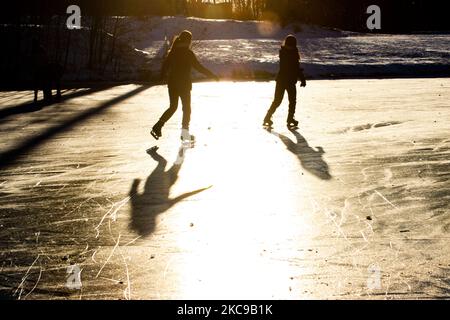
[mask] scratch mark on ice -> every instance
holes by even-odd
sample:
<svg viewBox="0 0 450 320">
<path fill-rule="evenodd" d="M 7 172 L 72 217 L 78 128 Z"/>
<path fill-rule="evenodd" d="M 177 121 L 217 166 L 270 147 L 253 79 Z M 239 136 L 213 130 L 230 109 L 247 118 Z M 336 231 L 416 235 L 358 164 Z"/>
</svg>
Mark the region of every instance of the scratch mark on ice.
<svg viewBox="0 0 450 320">
<path fill-rule="evenodd" d="M 103 216 L 99 223 L 94 229 L 96 232 L 96 238 L 98 238 L 100 234 L 100 230 L 99 230 L 105 219 L 109 216 L 109 218 L 115 222 L 117 218 L 117 213 L 122 207 L 128 203 L 131 198 L 129 196 L 124 199 L 112 205 L 111 209 Z"/>
<path fill-rule="evenodd" d="M 125 258 L 121 252 L 120 253 L 120 248 L 119 250 L 120 254 L 123 260 L 125 266 L 127 281 L 127 286 L 125 290 L 124 291 L 124 298 L 127 300 L 131 300 L 131 285 L 130 278 L 129 274 L 128 265 Z"/>
<path fill-rule="evenodd" d="M 138 237 L 124 245 L 125 247 L 131 245 L 132 244 L 141 238 L 143 236 L 138 236 Z"/>
<path fill-rule="evenodd" d="M 34 265 L 38 260 L 40 258 L 40 254 L 38 254 L 38 255 L 31 265 L 30 265 L 25 274 L 22 278 L 22 279 L 19 285 L 15 291 L 14 294 L 15 296 L 20 289 L 20 293 L 18 298 L 19 300 L 21 299 L 21 295 L 23 291 L 23 287 L 24 283 L 28 277 L 30 272 L 30 271 Z"/>
<path fill-rule="evenodd" d="M 34 286 L 31 290 L 24 298 L 25 299 L 35 290 L 38 285 L 38 284 L 40 281 L 42 274 L 42 267 L 40 267 L 40 272 L 37 280 Z"/>
<path fill-rule="evenodd" d="M 385 197 L 382 194 L 376 190 L 375 189 L 375 193 L 378 195 L 386 202 L 394 208 L 398 210 L 398 207 L 397 207 Z"/>
<path fill-rule="evenodd" d="M 117 240 L 116 244 L 111 252 L 109 256 L 97 274 L 95 278 L 98 278 L 101 273 L 106 265 L 109 261 L 113 255 L 118 246 L 119 246 L 121 236 L 119 233 L 119 236 Z"/>
</svg>

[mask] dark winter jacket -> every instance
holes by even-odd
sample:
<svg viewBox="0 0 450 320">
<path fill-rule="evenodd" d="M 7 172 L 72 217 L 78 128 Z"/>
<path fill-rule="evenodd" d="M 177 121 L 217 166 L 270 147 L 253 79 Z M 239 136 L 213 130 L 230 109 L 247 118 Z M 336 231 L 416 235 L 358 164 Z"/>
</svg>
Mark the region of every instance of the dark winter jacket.
<svg viewBox="0 0 450 320">
<path fill-rule="evenodd" d="M 192 90 L 192 81 L 191 74 L 192 68 L 209 77 L 217 77 L 212 72 L 200 64 L 192 50 L 187 47 L 177 47 L 172 49 L 163 63 L 162 76 L 166 76 L 168 72 L 168 87 L 181 91 Z"/>
<path fill-rule="evenodd" d="M 283 83 L 290 84 L 296 84 L 298 80 L 305 81 L 305 77 L 303 73 L 303 69 L 300 66 L 300 56 L 298 52 L 297 48 L 282 47 L 280 51 L 280 69 L 276 80 Z"/>
</svg>

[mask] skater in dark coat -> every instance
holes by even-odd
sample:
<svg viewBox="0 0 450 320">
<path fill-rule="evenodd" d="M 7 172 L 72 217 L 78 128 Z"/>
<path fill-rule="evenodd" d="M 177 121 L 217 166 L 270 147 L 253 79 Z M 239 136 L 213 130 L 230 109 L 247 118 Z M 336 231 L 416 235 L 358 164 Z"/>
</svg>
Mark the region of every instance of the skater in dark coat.
<svg viewBox="0 0 450 320">
<path fill-rule="evenodd" d="M 265 117 L 263 125 L 270 127 L 273 125 L 272 117 L 276 110 L 281 104 L 284 97 L 285 91 L 287 91 L 289 99 L 289 111 L 287 121 L 288 127 L 297 127 L 299 122 L 295 120 L 296 103 L 297 93 L 296 84 L 299 79 L 301 80 L 301 87 L 306 87 L 306 81 L 303 70 L 300 66 L 300 55 L 297 46 L 297 39 L 292 35 L 288 35 L 284 41 L 280 53 L 280 68 L 276 80 L 275 98 Z"/>
<path fill-rule="evenodd" d="M 168 86 L 170 102 L 170 107 L 162 116 L 152 129 L 152 136 L 158 139 L 162 136 L 162 129 L 165 124 L 174 114 L 178 108 L 179 98 L 182 102 L 183 112 L 182 130 L 184 134 L 189 132 L 189 128 L 191 115 L 191 97 L 192 83 L 191 74 L 192 68 L 209 77 L 218 80 L 218 77 L 212 72 L 200 64 L 191 48 L 192 36 L 190 31 L 184 31 L 176 37 L 168 54 L 163 64 L 162 71 L 162 78 L 168 73 Z"/>
<path fill-rule="evenodd" d="M 38 39 L 33 39 L 32 46 L 33 82 L 34 80 L 34 102 L 37 103 L 39 90 L 43 91 L 45 103 L 52 103 L 52 88 L 55 87 L 57 91 L 56 97 L 58 102 L 61 98 L 61 79 L 63 75 L 63 68 L 58 63 L 50 61 L 47 51 L 40 43 Z"/>
</svg>

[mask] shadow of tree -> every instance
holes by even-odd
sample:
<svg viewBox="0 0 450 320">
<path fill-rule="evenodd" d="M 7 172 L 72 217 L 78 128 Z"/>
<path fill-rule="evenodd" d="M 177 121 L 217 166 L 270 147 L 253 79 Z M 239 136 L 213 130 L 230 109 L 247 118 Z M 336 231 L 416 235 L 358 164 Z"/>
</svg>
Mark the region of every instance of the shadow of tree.
<svg viewBox="0 0 450 320">
<path fill-rule="evenodd" d="M 61 96 L 60 100 L 56 100 L 49 102 L 44 101 L 34 102 L 30 102 L 18 105 L 11 106 L 0 110 L 0 121 L 11 116 L 16 115 L 35 112 L 39 111 L 45 108 L 54 104 L 63 102 L 68 100 L 73 99 L 92 94 L 98 92 L 106 90 L 112 87 L 111 85 L 101 85 L 85 90 L 80 90 Z"/>
<path fill-rule="evenodd" d="M 75 126 L 91 118 L 92 117 L 100 114 L 109 108 L 118 104 L 150 88 L 150 86 L 148 85 L 137 87 L 137 88 L 103 103 L 100 105 L 76 115 L 72 118 L 55 126 L 48 128 L 44 131 L 33 136 L 9 150 L 0 153 L 0 168 L 3 169 L 14 164 L 15 161 L 22 156 L 36 149 L 51 138 L 60 133 L 70 130 Z"/>
</svg>

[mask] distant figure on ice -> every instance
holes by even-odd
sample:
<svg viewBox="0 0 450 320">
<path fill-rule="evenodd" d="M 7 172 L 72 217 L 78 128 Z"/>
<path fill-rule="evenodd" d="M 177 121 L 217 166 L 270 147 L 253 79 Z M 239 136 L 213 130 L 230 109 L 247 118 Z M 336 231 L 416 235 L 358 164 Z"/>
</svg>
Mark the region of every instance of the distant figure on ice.
<svg viewBox="0 0 450 320">
<path fill-rule="evenodd" d="M 57 91 L 56 97 L 58 101 L 61 97 L 61 80 L 63 72 L 62 67 L 57 63 L 51 63 L 46 50 L 37 39 L 33 39 L 32 45 L 32 49 L 34 88 L 34 102 L 37 103 L 39 90 L 43 90 L 44 100 L 45 103 L 52 103 L 52 90 L 54 87 Z"/>
<path fill-rule="evenodd" d="M 275 98 L 270 108 L 267 113 L 263 123 L 264 126 L 271 127 L 273 124 L 272 117 L 276 110 L 281 104 L 284 97 L 285 91 L 287 91 L 289 99 L 289 112 L 287 120 L 287 124 L 289 128 L 296 128 L 299 124 L 297 120 L 295 120 L 296 102 L 297 94 L 296 84 L 299 78 L 301 81 L 301 87 L 306 87 L 306 81 L 303 70 L 300 66 L 300 55 L 297 46 L 297 40 L 295 36 L 289 34 L 284 41 L 280 51 L 280 68 L 276 80 Z"/>
<path fill-rule="evenodd" d="M 195 138 L 189 134 L 189 130 L 191 114 L 191 97 L 192 83 L 191 74 L 192 68 L 209 77 L 218 80 L 217 76 L 209 70 L 200 64 L 191 48 L 192 36 L 191 32 L 187 31 L 183 31 L 175 39 L 163 64 L 161 76 L 164 78 L 168 72 L 168 87 L 170 102 L 170 107 L 162 116 L 152 129 L 151 133 L 154 138 L 158 140 L 162 135 L 162 129 L 165 124 L 174 114 L 178 107 L 179 99 L 181 98 L 183 110 L 182 133 L 182 140 L 186 140 L 193 142 Z"/>
</svg>

